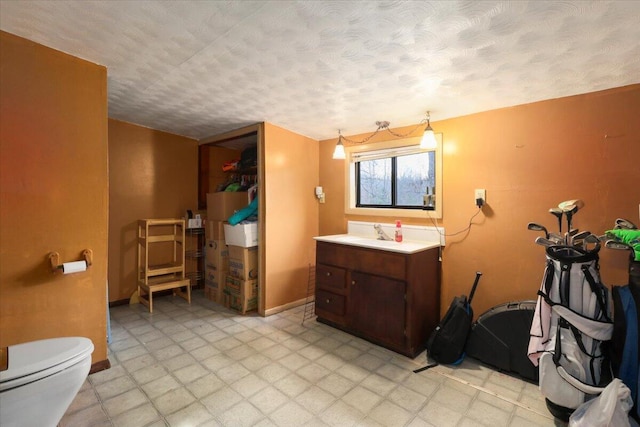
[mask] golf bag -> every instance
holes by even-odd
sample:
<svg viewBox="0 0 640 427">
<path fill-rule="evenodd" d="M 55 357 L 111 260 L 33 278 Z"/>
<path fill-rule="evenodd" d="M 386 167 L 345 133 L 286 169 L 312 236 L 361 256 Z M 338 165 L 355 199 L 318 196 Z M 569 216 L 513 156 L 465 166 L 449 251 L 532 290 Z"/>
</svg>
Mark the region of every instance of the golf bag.
<svg viewBox="0 0 640 427">
<path fill-rule="evenodd" d="M 601 392 L 612 379 L 610 365 L 609 346 L 613 330 L 610 291 L 600 282 L 598 250 L 589 251 L 570 246 L 551 246 L 546 249 L 547 261 L 530 332 L 528 355 L 533 364 L 539 366 L 539 387 L 546 400 L 548 408 L 553 415 L 566 421 L 571 413 L 583 403 Z"/>
</svg>

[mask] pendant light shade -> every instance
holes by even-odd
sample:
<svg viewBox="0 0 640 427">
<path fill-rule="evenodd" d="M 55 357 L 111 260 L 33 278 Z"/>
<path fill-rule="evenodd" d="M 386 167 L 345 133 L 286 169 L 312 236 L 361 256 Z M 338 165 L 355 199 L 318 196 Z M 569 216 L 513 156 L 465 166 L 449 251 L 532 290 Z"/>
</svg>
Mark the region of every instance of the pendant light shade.
<svg viewBox="0 0 640 427">
<path fill-rule="evenodd" d="M 437 147 L 437 143 L 434 132 L 430 124 L 430 115 L 428 111 L 427 116 L 427 125 L 420 143 L 420 148 L 425 149 L 434 149 Z"/>
<path fill-rule="evenodd" d="M 337 143 L 335 147 L 333 155 L 333 159 L 344 159 L 346 158 L 345 153 L 343 142 L 343 138 L 341 134 L 339 134 L 338 142 Z"/>
</svg>

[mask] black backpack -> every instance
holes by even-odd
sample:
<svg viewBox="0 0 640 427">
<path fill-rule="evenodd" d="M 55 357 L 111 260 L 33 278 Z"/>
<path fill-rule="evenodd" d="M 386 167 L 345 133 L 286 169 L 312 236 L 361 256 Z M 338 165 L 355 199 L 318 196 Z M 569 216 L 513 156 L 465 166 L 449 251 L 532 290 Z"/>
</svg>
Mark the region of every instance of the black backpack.
<svg viewBox="0 0 640 427">
<path fill-rule="evenodd" d="M 429 337 L 427 343 L 427 348 L 428 356 L 438 363 L 447 364 L 453 364 L 461 359 L 473 319 L 473 311 L 466 296 L 462 295 L 454 298 L 444 317 Z"/>
<path fill-rule="evenodd" d="M 414 371 L 416 373 L 435 366 L 440 363 L 445 364 L 456 364 L 461 362 L 464 357 L 464 348 L 471 328 L 473 317 L 473 310 L 471 306 L 471 302 L 480 278 L 482 272 L 476 272 L 476 277 L 469 298 L 463 295 L 454 298 L 445 315 L 435 329 L 428 338 L 426 346 L 427 350 L 427 357 L 438 363 L 429 365 Z"/>
</svg>

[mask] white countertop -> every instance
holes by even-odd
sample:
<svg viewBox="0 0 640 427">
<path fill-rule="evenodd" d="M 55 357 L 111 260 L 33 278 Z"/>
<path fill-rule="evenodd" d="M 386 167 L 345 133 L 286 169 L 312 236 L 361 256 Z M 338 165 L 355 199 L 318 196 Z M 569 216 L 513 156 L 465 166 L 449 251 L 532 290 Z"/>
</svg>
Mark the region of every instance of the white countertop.
<svg viewBox="0 0 640 427">
<path fill-rule="evenodd" d="M 315 240 L 319 241 L 349 245 L 369 248 L 407 254 L 411 254 L 430 249 L 440 247 L 440 242 L 434 241 L 406 241 L 401 242 L 389 241 L 355 235 L 345 234 L 331 235 L 314 237 Z"/>
</svg>

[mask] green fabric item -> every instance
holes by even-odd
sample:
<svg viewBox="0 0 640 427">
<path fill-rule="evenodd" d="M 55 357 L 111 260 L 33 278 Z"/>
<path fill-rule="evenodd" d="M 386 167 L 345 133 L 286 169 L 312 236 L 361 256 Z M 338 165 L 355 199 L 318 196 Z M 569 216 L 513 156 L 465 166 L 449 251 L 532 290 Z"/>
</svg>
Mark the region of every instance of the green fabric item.
<svg viewBox="0 0 640 427">
<path fill-rule="evenodd" d="M 640 230 L 615 229 L 606 231 L 606 235 L 613 238 L 618 241 L 634 248 L 635 254 L 634 261 L 640 261 Z"/>
<path fill-rule="evenodd" d="M 241 186 L 240 183 L 232 183 L 226 187 L 224 191 L 227 192 L 235 192 L 240 191 Z"/>
</svg>

